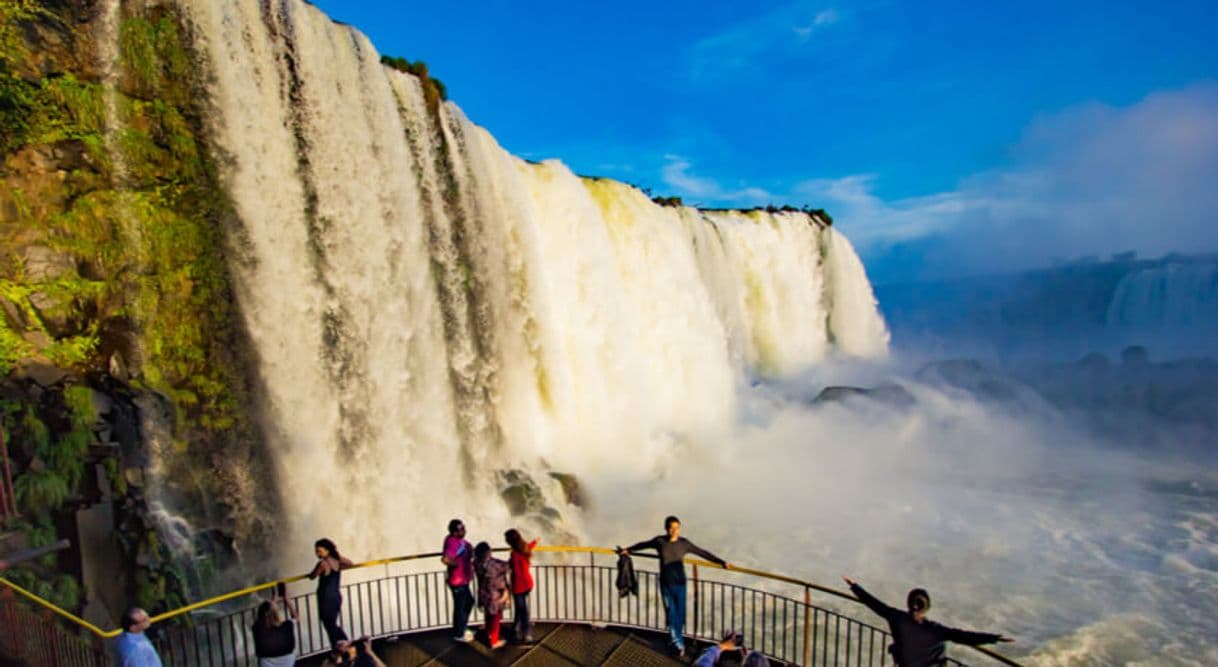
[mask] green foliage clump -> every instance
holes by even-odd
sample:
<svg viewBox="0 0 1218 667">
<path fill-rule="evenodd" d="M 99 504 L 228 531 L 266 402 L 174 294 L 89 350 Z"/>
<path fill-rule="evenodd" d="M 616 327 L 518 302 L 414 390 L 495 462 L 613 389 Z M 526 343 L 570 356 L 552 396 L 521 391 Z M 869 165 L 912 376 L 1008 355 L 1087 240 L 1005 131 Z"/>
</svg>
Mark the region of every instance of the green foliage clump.
<svg viewBox="0 0 1218 667">
<path fill-rule="evenodd" d="M 63 609 L 71 611 L 79 608 L 83 600 L 83 589 L 79 581 L 74 577 L 64 574 L 59 574 L 50 576 L 24 565 L 20 565 L 14 569 L 5 572 L 4 576 L 19 586 Z"/>
<path fill-rule="evenodd" d="M 12 372 L 21 360 L 31 355 L 34 347 L 10 328 L 4 318 L 0 315 L 0 376 L 5 376 Z"/>
<path fill-rule="evenodd" d="M 0 5 L 0 70 L 9 71 L 15 63 L 28 56 L 28 47 L 22 35 L 22 24 L 54 16 L 42 5 L 46 4 L 37 0 L 1 0 Z"/>
<path fill-rule="evenodd" d="M 180 84 L 190 78 L 191 61 L 177 22 L 172 15 L 163 14 L 156 17 L 135 17 L 124 20 L 120 26 L 119 43 L 120 57 L 124 70 L 137 95 L 146 99 L 158 99 L 174 105 L 183 105 L 189 101 L 189 88 Z"/>
<path fill-rule="evenodd" d="M 679 207 L 684 205 L 681 197 L 677 196 L 664 197 L 660 196 L 656 196 L 651 198 L 653 202 L 661 206 L 670 207 Z"/>
<path fill-rule="evenodd" d="M 44 468 L 39 470 L 31 469 L 18 476 L 14 483 L 14 490 L 18 506 L 40 515 L 52 512 L 60 508 L 70 496 L 71 492 L 67 480 L 55 471 Z"/>
<path fill-rule="evenodd" d="M 425 97 L 431 108 L 433 101 L 448 101 L 447 87 L 438 79 L 431 75 L 425 61 L 410 61 L 405 58 L 381 55 L 381 63 L 399 71 L 411 74 L 419 78 L 423 85 Z"/>
<path fill-rule="evenodd" d="M 0 406 L 5 426 L 5 442 L 24 442 L 23 458 L 28 461 L 23 471 L 19 471 L 13 481 L 19 507 L 39 517 L 46 517 L 63 506 L 76 493 L 84 475 L 88 446 L 93 440 L 92 427 L 98 417 L 92 399 L 92 390 L 84 386 L 72 386 L 64 389 L 62 410 L 55 409 L 47 418 L 56 422 L 57 428 L 51 429 L 34 405 L 6 399 Z"/>
<path fill-rule="evenodd" d="M 31 126 L 30 120 L 36 101 L 36 87 L 8 72 L 0 69 L 0 154 L 10 154 L 26 142 Z"/>
</svg>

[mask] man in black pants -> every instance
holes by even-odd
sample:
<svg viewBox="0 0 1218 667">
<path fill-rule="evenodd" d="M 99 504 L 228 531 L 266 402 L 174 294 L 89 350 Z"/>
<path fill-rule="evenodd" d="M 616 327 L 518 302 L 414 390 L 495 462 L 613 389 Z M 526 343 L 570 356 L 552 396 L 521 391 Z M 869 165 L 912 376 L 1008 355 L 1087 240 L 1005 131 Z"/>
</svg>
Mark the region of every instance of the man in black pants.
<svg viewBox="0 0 1218 667">
<path fill-rule="evenodd" d="M 859 600 L 888 622 L 894 641 L 890 649 L 897 667 L 928 667 L 946 664 L 945 643 L 949 641 L 962 644 L 975 645 L 1015 641 L 1002 635 L 969 631 L 948 627 L 926 619 L 930 606 L 930 595 L 923 589 L 917 588 L 910 591 L 907 597 L 908 611 L 902 611 L 887 605 L 870 594 L 848 576 L 842 577 Z"/>
<path fill-rule="evenodd" d="M 618 554 L 626 554 L 643 549 L 655 549 L 659 554 L 661 562 L 659 587 L 672 647 L 678 653 L 684 653 L 683 633 L 686 605 L 686 579 L 682 560 L 688 552 L 696 554 L 729 570 L 731 568 L 727 562 L 680 536 L 680 520 L 674 516 L 667 516 L 664 522 L 666 534 L 642 541 L 624 549 L 618 548 Z"/>
</svg>

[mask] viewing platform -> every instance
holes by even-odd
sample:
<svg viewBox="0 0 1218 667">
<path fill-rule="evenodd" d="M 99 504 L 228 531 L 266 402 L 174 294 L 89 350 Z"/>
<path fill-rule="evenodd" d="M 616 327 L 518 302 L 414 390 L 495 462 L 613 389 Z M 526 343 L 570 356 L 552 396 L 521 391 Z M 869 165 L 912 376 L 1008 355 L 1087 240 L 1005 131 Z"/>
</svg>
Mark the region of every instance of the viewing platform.
<svg viewBox="0 0 1218 667">
<path fill-rule="evenodd" d="M 534 643 L 514 644 L 492 651 L 481 634 L 476 641 L 466 644 L 452 641 L 448 629 L 407 634 L 396 638 L 374 642 L 374 652 L 390 667 L 439 667 L 443 666 L 498 667 L 519 666 L 590 667 L 600 665 L 611 667 L 679 667 L 690 663 L 692 658 L 680 659 L 668 653 L 666 635 L 660 632 L 611 626 L 597 626 L 581 623 L 540 623 L 534 625 Z M 297 665 L 320 666 L 323 661 L 321 655 L 298 661 Z M 739 656 L 729 655 L 720 664 L 726 666 L 740 664 Z"/>
<path fill-rule="evenodd" d="M 372 636 L 375 651 L 389 667 L 456 666 L 680 665 L 690 663 L 728 628 L 744 635 L 747 648 L 765 653 L 774 665 L 892 665 L 887 649 L 892 640 L 883 624 L 849 593 L 791 577 L 738 567 L 727 570 L 703 561 L 687 559 L 687 653 L 677 657 L 668 651 L 654 556 L 634 554 L 639 595 L 619 596 L 615 552 L 604 548 L 539 546 L 532 561 L 536 587 L 530 597 L 535 642 L 491 650 L 481 632 L 481 612 L 476 607 L 469 622 L 478 634 L 472 643 L 455 642 L 450 636 L 451 600 L 437 552 L 360 563 L 343 573 L 341 624 L 350 637 Z M 318 618 L 313 584 L 301 575 L 255 585 L 154 616 L 149 634 L 166 666 L 257 666 L 250 630 L 257 605 L 282 581 L 287 585 L 288 597 L 300 614 L 295 637 L 299 665 L 320 665 L 329 646 Z M 120 630 L 103 630 L 0 578 L 0 665 L 95 667 L 112 664 L 109 652 Z M 1008 665 L 1019 664 L 984 647 L 952 646 L 949 664 Z M 510 604 L 502 619 L 505 637 L 512 640 Z M 719 665 L 739 665 L 739 652 L 725 654 Z"/>
</svg>

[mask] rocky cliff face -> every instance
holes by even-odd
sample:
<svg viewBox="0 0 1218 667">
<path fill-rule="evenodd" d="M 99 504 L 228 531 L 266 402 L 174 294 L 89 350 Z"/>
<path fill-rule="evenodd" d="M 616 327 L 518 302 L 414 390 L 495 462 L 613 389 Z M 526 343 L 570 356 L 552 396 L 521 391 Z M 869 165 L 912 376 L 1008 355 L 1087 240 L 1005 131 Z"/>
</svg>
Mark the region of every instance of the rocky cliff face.
<svg viewBox="0 0 1218 667">
<path fill-rule="evenodd" d="M 250 408 L 252 374 L 224 260 L 231 213 L 204 136 L 205 103 L 186 24 L 172 6 L 133 2 L 3 0 L 0 4 L 0 384 L 5 431 L 22 520 L 13 526 L 37 543 L 71 531 L 71 512 L 93 502 L 115 501 L 130 593 L 152 609 L 168 604 L 170 562 L 194 559 L 218 544 L 247 551 L 264 543 L 277 501 Z M 151 501 L 162 503 L 212 539 L 206 545 L 178 544 L 184 552 L 172 556 L 147 510 Z M 81 410 L 95 403 L 111 407 L 107 412 Z M 62 601 L 80 602 L 61 590 Z"/>
</svg>

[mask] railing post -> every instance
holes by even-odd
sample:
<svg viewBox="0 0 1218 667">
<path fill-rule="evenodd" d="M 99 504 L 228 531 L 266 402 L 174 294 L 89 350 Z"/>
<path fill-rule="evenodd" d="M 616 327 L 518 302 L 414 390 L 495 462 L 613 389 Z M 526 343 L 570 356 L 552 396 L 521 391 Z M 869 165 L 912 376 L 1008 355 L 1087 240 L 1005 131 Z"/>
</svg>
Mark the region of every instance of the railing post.
<svg viewBox="0 0 1218 667">
<path fill-rule="evenodd" d="M 46 646 L 49 651 L 52 665 L 60 665 L 58 639 L 55 632 L 55 618 L 50 612 L 44 613 L 44 622 L 43 626 L 45 633 Z"/>
<path fill-rule="evenodd" d="M 106 651 L 105 640 L 100 637 L 93 636 L 93 664 L 97 667 L 106 667 L 108 661 Z"/>
<path fill-rule="evenodd" d="M 811 627 L 809 615 L 811 607 L 811 602 L 810 587 L 805 586 L 804 605 L 803 640 L 804 640 L 803 665 L 811 665 Z"/>
<path fill-rule="evenodd" d="M 693 613 L 692 636 L 696 642 L 698 636 L 700 612 L 699 605 L 699 586 L 698 567 L 695 563 L 693 566 Z"/>
<path fill-rule="evenodd" d="M 584 578 L 585 584 L 591 586 L 592 607 L 589 611 L 589 616 L 588 621 L 597 622 L 601 620 L 600 588 L 600 579 L 595 567 L 595 552 L 589 551 L 589 569 L 588 576 Z"/>
</svg>

